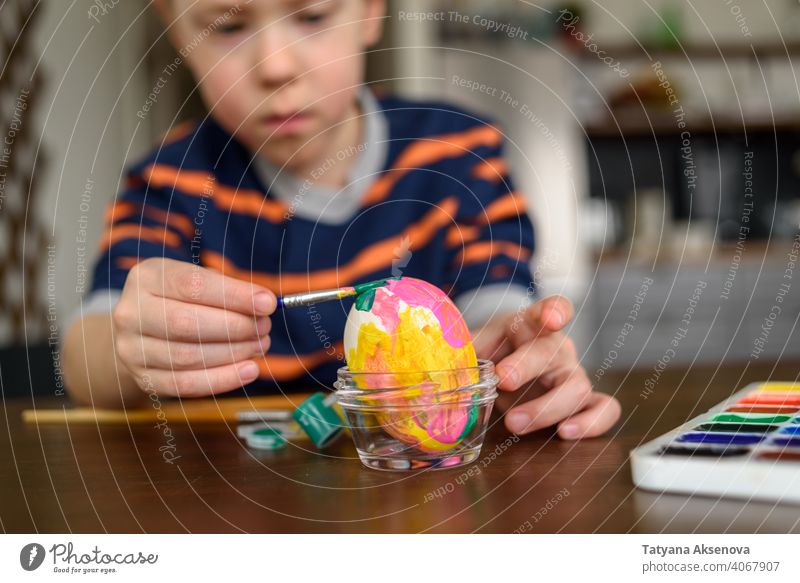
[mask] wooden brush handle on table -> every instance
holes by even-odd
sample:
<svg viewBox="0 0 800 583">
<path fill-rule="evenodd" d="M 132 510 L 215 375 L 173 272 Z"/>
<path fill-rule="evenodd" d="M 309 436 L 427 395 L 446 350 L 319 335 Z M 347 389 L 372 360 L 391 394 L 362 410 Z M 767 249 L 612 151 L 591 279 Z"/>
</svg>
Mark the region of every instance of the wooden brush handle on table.
<svg viewBox="0 0 800 583">
<path fill-rule="evenodd" d="M 23 411 L 23 422 L 40 424 L 53 423 L 106 423 L 110 424 L 147 423 L 158 420 L 159 411 L 172 422 L 236 422 L 238 413 L 247 411 L 293 409 L 309 396 L 308 394 L 273 395 L 271 396 L 222 398 L 216 399 L 203 398 L 199 399 L 165 400 L 157 407 L 150 407 L 131 409 L 96 409 L 89 407 L 64 408 L 60 409 L 28 409 Z"/>
</svg>

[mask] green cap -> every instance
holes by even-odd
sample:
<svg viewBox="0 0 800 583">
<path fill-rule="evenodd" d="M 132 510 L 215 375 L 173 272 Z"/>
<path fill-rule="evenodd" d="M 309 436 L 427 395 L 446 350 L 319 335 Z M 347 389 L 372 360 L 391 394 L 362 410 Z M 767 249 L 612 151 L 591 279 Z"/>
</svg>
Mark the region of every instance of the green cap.
<svg viewBox="0 0 800 583">
<path fill-rule="evenodd" d="M 299 405 L 293 414 L 293 418 L 303 429 L 318 448 L 323 448 L 329 445 L 342 433 L 343 427 L 341 420 L 330 404 L 326 403 L 326 394 L 319 392 L 309 397 Z"/>
<path fill-rule="evenodd" d="M 247 436 L 246 441 L 248 446 L 255 449 L 266 449 L 270 450 L 279 449 L 286 446 L 287 441 L 284 435 L 276 429 L 264 427 L 253 431 Z"/>
</svg>

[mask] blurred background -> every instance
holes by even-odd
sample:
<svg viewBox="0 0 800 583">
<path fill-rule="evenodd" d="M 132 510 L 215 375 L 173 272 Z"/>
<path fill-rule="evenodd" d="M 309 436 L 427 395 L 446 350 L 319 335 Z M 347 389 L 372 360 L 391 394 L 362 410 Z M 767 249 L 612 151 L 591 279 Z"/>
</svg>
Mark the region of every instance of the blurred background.
<svg viewBox="0 0 800 583">
<path fill-rule="evenodd" d="M 635 368 L 652 369 L 655 381 L 666 366 L 720 366 L 736 361 L 800 360 L 800 280 L 796 268 L 800 231 L 800 5 L 797 0 L 536 0 L 389 0 L 384 40 L 369 55 L 368 79 L 374 87 L 412 97 L 446 99 L 471 108 L 497 121 L 508 137 L 507 155 L 518 187 L 526 194 L 539 239 L 534 267 L 541 294 L 562 293 L 575 301 L 577 317 L 572 330 L 591 378 Z M 119 189 L 123 169 L 172 127 L 203 112 L 187 72 L 169 65 L 176 59 L 148 2 L 7 0 L 0 5 L 0 100 L 5 129 L 0 149 L 0 388 L 6 396 L 61 384 L 56 341 L 87 287 L 106 206 Z"/>
</svg>

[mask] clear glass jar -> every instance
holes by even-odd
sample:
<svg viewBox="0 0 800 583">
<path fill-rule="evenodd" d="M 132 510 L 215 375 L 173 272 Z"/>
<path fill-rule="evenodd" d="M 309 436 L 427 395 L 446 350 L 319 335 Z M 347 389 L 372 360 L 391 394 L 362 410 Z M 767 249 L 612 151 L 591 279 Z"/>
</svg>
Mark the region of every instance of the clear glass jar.
<svg viewBox="0 0 800 583">
<path fill-rule="evenodd" d="M 344 367 L 338 370 L 338 379 L 334 384 L 338 401 L 349 426 L 361 461 L 370 468 L 385 470 L 410 470 L 428 468 L 451 468 L 470 463 L 478 458 L 497 391 L 498 378 L 491 361 L 479 360 L 477 366 L 459 369 L 413 373 L 355 373 Z"/>
</svg>

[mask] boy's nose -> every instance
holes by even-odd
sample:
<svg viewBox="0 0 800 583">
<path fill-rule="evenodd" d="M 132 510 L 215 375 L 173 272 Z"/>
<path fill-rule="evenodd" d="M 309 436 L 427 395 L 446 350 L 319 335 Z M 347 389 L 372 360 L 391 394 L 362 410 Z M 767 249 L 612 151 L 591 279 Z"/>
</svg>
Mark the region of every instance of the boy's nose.
<svg viewBox="0 0 800 583">
<path fill-rule="evenodd" d="M 256 67 L 261 80 L 264 84 L 272 86 L 281 86 L 293 80 L 298 74 L 299 69 L 296 54 L 297 45 L 291 45 L 291 41 L 276 31 L 266 30 L 261 32 L 259 42 L 258 60 Z"/>
</svg>

